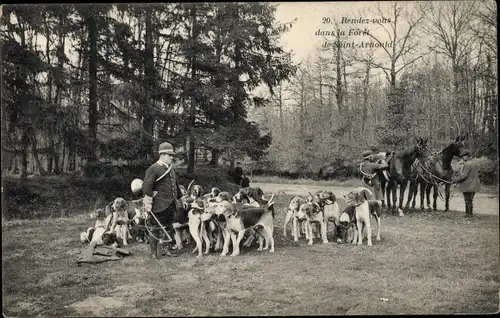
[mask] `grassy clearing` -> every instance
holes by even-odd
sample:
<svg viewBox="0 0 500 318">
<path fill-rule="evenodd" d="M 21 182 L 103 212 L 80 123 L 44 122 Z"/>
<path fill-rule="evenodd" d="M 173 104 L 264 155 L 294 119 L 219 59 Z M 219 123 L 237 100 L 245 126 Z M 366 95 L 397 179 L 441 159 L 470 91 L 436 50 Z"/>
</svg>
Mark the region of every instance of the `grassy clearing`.
<svg viewBox="0 0 500 318">
<path fill-rule="evenodd" d="M 290 196 L 278 196 L 275 232 L 276 250 L 274 254 L 245 249 L 240 257 L 221 257 L 215 254 L 197 260 L 188 246 L 178 258 L 165 258 L 155 261 L 147 259 L 148 246 L 136 243 L 129 248 L 134 254 L 116 262 L 78 267 L 76 261 L 81 249 L 77 235 L 91 223 L 85 215 L 39 220 L 17 220 L 4 222 L 2 246 L 4 313 L 9 316 L 202 316 L 263 315 L 305 315 L 489 313 L 499 311 L 499 216 L 477 215 L 471 219 L 464 218 L 460 212 L 415 213 L 402 219 L 387 215 L 382 218 L 382 240 L 371 247 L 333 244 L 307 246 L 304 238 L 296 245 L 290 236 L 284 239 L 282 224 Z"/>
<path fill-rule="evenodd" d="M 255 175 L 250 178 L 251 182 L 258 183 L 265 183 L 288 184 L 296 184 L 309 185 L 328 186 L 351 187 L 363 186 L 363 181 L 358 179 L 336 180 L 317 180 L 301 178 L 297 179 L 290 179 L 274 176 Z"/>
<path fill-rule="evenodd" d="M 345 187 L 347 188 L 352 187 L 356 187 L 365 186 L 364 182 L 360 179 L 354 179 L 354 178 L 343 180 L 318 180 L 299 178 L 301 179 L 289 179 L 276 176 L 255 175 L 250 178 L 251 182 L 258 183 L 292 184 L 312 185 L 323 186 L 332 186 Z M 491 194 L 498 195 L 499 191 L 498 185 L 482 185 L 480 193 Z"/>
</svg>

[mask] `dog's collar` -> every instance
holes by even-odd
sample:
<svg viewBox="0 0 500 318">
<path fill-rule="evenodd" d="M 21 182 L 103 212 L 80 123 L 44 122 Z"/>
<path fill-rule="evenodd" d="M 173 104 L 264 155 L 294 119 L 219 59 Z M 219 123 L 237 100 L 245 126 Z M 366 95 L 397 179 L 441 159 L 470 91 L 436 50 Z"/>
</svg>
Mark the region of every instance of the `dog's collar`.
<svg viewBox="0 0 500 318">
<path fill-rule="evenodd" d="M 366 202 L 368 202 L 366 200 L 358 204 L 353 204 L 352 201 L 348 202 L 347 203 L 346 201 L 347 205 L 351 205 L 357 207 L 361 205 Z"/>
<path fill-rule="evenodd" d="M 199 208 L 194 208 L 193 206 L 192 211 L 193 209 L 193 215 L 197 215 L 200 219 L 201 217 L 201 216 L 204 212 L 204 210 Z"/>
</svg>

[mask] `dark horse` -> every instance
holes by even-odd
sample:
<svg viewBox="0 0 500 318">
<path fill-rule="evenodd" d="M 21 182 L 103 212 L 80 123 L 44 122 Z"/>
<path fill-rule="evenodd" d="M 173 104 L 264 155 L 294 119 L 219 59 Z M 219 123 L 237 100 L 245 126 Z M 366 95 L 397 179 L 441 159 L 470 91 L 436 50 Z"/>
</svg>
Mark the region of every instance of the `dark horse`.
<svg viewBox="0 0 500 318">
<path fill-rule="evenodd" d="M 428 156 L 430 151 L 427 145 L 427 139 L 417 138 L 415 145 L 402 150 L 394 152 L 388 163 L 389 180 L 387 183 L 386 195 L 387 193 L 387 205 L 389 209 L 391 208 L 396 209 L 397 196 L 396 194 L 398 184 L 400 188 L 399 209 L 402 209 L 404 194 L 411 175 L 411 169 L 412 165 L 416 159 Z M 392 206 L 390 198 L 392 192 Z"/>
<path fill-rule="evenodd" d="M 449 207 L 450 189 L 453 172 L 451 162 L 455 156 L 461 157 L 462 151 L 464 144 L 465 136 L 462 137 L 458 136 L 455 141 L 450 144 L 442 150 L 427 157 L 422 158 L 416 161 L 413 166 L 413 174 L 410 183 L 410 188 L 406 208 L 408 208 L 411 200 L 413 209 L 415 208 L 418 185 L 420 185 L 420 208 L 424 211 L 424 190 L 426 195 L 428 208 L 430 209 L 430 192 L 432 187 L 434 189 L 433 196 L 433 210 L 437 212 L 437 205 L 438 187 L 439 183 L 445 183 L 445 211 L 449 211 Z"/>
</svg>

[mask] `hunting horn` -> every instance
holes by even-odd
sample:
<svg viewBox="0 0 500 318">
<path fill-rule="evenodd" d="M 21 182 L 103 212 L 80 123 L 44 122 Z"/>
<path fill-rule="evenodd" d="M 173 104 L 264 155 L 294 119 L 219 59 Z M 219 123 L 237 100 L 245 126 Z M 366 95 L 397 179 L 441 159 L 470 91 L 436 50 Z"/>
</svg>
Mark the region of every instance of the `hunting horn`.
<svg viewBox="0 0 500 318">
<path fill-rule="evenodd" d="M 312 193 L 306 188 L 305 187 L 301 187 L 307 192 L 308 192 L 311 197 L 313 197 Z"/>
<path fill-rule="evenodd" d="M 268 201 L 268 207 L 272 202 L 273 197 L 274 199 L 274 192 L 273 192 L 270 199 Z"/>
<path fill-rule="evenodd" d="M 194 178 L 189 184 L 187 188 L 187 193 L 190 194 L 190 189 L 195 180 Z"/>
</svg>

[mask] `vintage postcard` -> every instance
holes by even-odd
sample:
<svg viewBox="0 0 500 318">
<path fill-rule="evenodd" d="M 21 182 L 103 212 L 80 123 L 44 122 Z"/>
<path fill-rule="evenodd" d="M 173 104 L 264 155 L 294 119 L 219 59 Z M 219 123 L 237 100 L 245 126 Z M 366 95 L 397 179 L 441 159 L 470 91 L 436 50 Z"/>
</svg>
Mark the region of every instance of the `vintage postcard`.
<svg viewBox="0 0 500 318">
<path fill-rule="evenodd" d="M 497 4 L 490 0 L 462 1 L 378 1 L 137 3 L 11 4 L 1 6 L 2 283 L 3 313 L 6 317 L 55 316 L 239 316 L 481 314 L 498 313 L 500 300 L 498 178 L 498 103 Z"/>
</svg>

